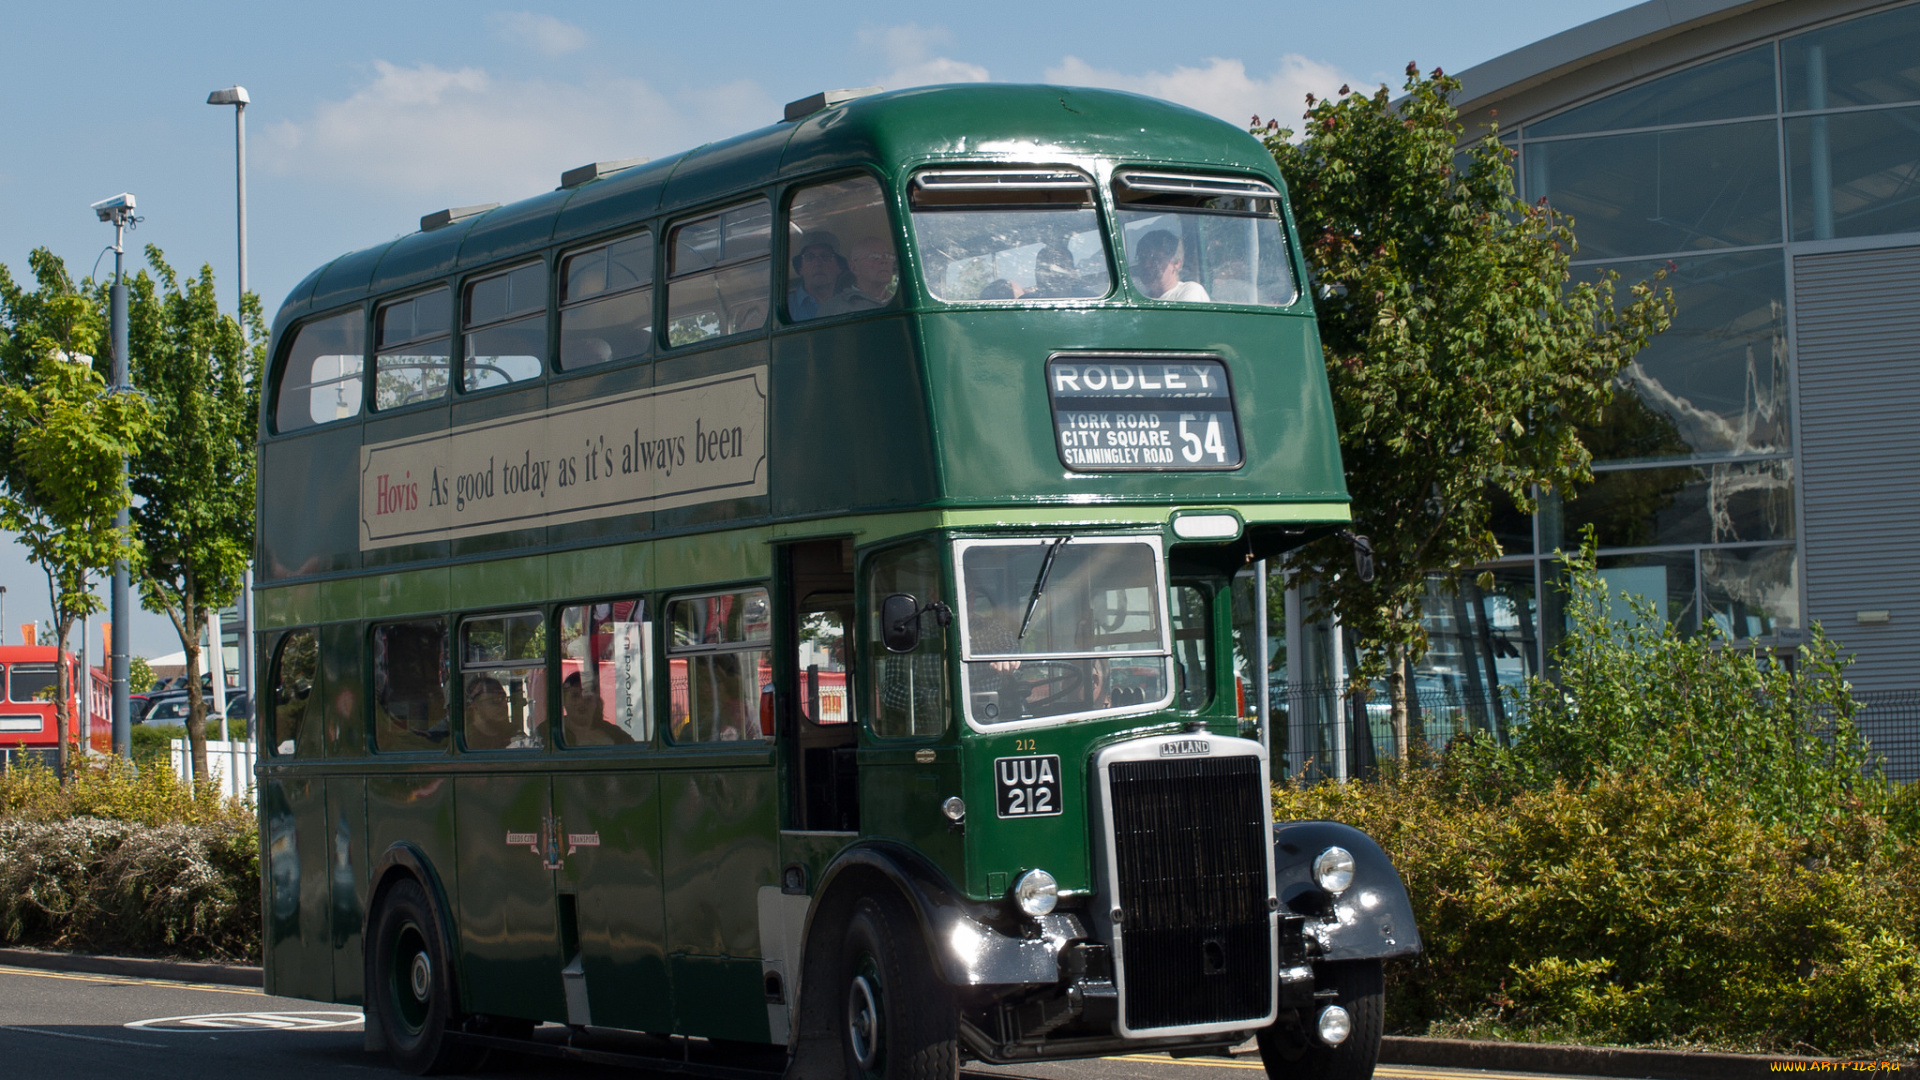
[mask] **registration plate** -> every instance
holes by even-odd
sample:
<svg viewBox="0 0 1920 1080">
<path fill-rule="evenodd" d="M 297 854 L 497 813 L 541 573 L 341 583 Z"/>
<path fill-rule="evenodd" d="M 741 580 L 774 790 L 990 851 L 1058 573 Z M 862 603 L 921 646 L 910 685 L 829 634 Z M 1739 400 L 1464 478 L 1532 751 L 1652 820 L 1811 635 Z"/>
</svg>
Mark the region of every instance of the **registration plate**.
<svg viewBox="0 0 1920 1080">
<path fill-rule="evenodd" d="M 1009 818 L 1059 815 L 1063 812 L 1059 755 L 1042 755 L 995 759 L 995 774 L 998 817 Z"/>
</svg>

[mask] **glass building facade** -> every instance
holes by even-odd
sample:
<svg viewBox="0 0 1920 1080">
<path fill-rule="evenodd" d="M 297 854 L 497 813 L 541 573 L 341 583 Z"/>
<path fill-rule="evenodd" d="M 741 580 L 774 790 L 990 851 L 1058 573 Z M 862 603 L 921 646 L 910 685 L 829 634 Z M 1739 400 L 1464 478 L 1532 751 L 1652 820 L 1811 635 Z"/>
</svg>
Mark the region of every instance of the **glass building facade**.
<svg viewBox="0 0 1920 1080">
<path fill-rule="evenodd" d="M 1793 320 L 1794 257 L 1828 241 L 1920 233 L 1920 2 L 1835 17 L 1833 5 L 1779 5 L 1770 32 L 1716 31 L 1724 44 L 1665 64 L 1665 69 L 1543 106 L 1540 91 L 1517 91 L 1498 104 L 1503 141 L 1517 151 L 1516 184 L 1523 199 L 1545 201 L 1575 221 L 1577 275 L 1617 273 L 1623 288 L 1665 269 L 1679 309 L 1675 322 L 1628 366 L 1603 420 L 1584 440 L 1594 456 L 1594 482 L 1570 493 L 1548 493 L 1536 515 L 1503 514 L 1495 524 L 1505 555 L 1488 566 L 1491 588 L 1471 575 L 1431 582 L 1425 616 L 1433 647 L 1413 674 L 1429 739 L 1465 725 L 1500 730 L 1508 719 L 1495 691 L 1543 670 L 1565 622 L 1555 603 L 1556 549 L 1576 546 L 1588 526 L 1598 539 L 1601 572 L 1615 595 L 1638 595 L 1683 633 L 1699 633 L 1711 623 L 1732 639 L 1787 647 L 1805 640 L 1807 598 Z M 1327 628 L 1296 621 L 1285 673 L 1295 712 L 1325 712 L 1309 699 L 1340 676 Z M 1294 732 L 1324 757 L 1330 739 L 1328 714 Z M 1620 61 L 1643 73 L 1660 64 Z"/>
</svg>

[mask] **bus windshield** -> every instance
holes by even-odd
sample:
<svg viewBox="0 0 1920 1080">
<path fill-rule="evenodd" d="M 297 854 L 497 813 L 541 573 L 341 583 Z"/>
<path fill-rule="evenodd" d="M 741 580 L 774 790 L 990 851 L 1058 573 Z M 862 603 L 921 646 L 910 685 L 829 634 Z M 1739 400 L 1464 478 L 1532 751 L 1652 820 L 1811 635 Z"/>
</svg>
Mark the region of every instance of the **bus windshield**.
<svg viewBox="0 0 1920 1080">
<path fill-rule="evenodd" d="M 1158 173 L 1120 173 L 1115 182 L 1115 205 L 1133 287 L 1146 298 L 1170 302 L 1244 304 L 1273 307 L 1291 304 L 1297 295 L 1278 213 L 1278 191 L 1263 181 Z"/>
<path fill-rule="evenodd" d="M 1165 705 L 1169 698 L 1168 658 L 1170 653 L 1163 601 L 1165 585 L 1158 544 L 1145 538 L 1097 538 L 1073 536 L 958 542 L 963 589 L 962 642 L 969 712 L 977 724 L 998 724 L 1037 718 L 1059 718 Z"/>
<path fill-rule="evenodd" d="M 913 229 L 928 290 L 935 299 L 953 303 L 1104 297 L 1112 288 L 1091 181 L 1082 174 L 1064 171 L 944 170 L 916 174 L 911 192 Z"/>
</svg>

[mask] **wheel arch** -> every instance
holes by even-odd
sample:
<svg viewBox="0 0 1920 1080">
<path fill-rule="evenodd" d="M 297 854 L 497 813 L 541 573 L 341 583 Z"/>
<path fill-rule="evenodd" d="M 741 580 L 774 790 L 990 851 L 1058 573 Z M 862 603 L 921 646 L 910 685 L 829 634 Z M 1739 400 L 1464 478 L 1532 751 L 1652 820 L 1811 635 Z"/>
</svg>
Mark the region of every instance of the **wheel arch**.
<svg viewBox="0 0 1920 1080">
<path fill-rule="evenodd" d="M 379 1027 L 376 1010 L 372 1008 L 372 996 L 380 985 L 372 968 L 377 950 L 373 937 L 376 919 L 388 894 L 401 882 L 411 880 L 421 887 L 433 916 L 443 955 L 448 959 L 440 976 L 448 1001 L 457 1004 L 462 1000 L 459 955 L 450 902 L 441 879 L 432 862 L 417 845 L 405 840 L 393 843 L 376 862 L 369 876 L 369 898 L 362 918 L 361 937 L 366 1044 L 368 1051 L 385 1050 L 385 1034 Z"/>
</svg>

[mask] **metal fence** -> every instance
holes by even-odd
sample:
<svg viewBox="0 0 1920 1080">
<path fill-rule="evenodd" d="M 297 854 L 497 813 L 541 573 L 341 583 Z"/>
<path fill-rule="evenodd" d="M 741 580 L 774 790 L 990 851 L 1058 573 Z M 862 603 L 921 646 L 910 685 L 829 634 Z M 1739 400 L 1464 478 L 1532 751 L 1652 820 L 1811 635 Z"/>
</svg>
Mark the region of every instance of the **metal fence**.
<svg viewBox="0 0 1920 1080">
<path fill-rule="evenodd" d="M 1339 688 L 1330 684 L 1291 686 L 1277 682 L 1272 688 L 1275 775 L 1313 780 L 1368 775 L 1379 761 L 1397 757 L 1400 750 L 1393 738 L 1390 704 L 1384 693 L 1375 692 L 1365 700 L 1341 695 Z M 1512 694 L 1422 689 L 1413 694 L 1409 736 L 1430 747 L 1443 750 L 1454 739 L 1481 731 L 1504 743 L 1524 722 L 1524 700 Z M 1855 723 L 1888 779 L 1904 782 L 1920 779 L 1920 690 L 1855 692 Z"/>
</svg>

